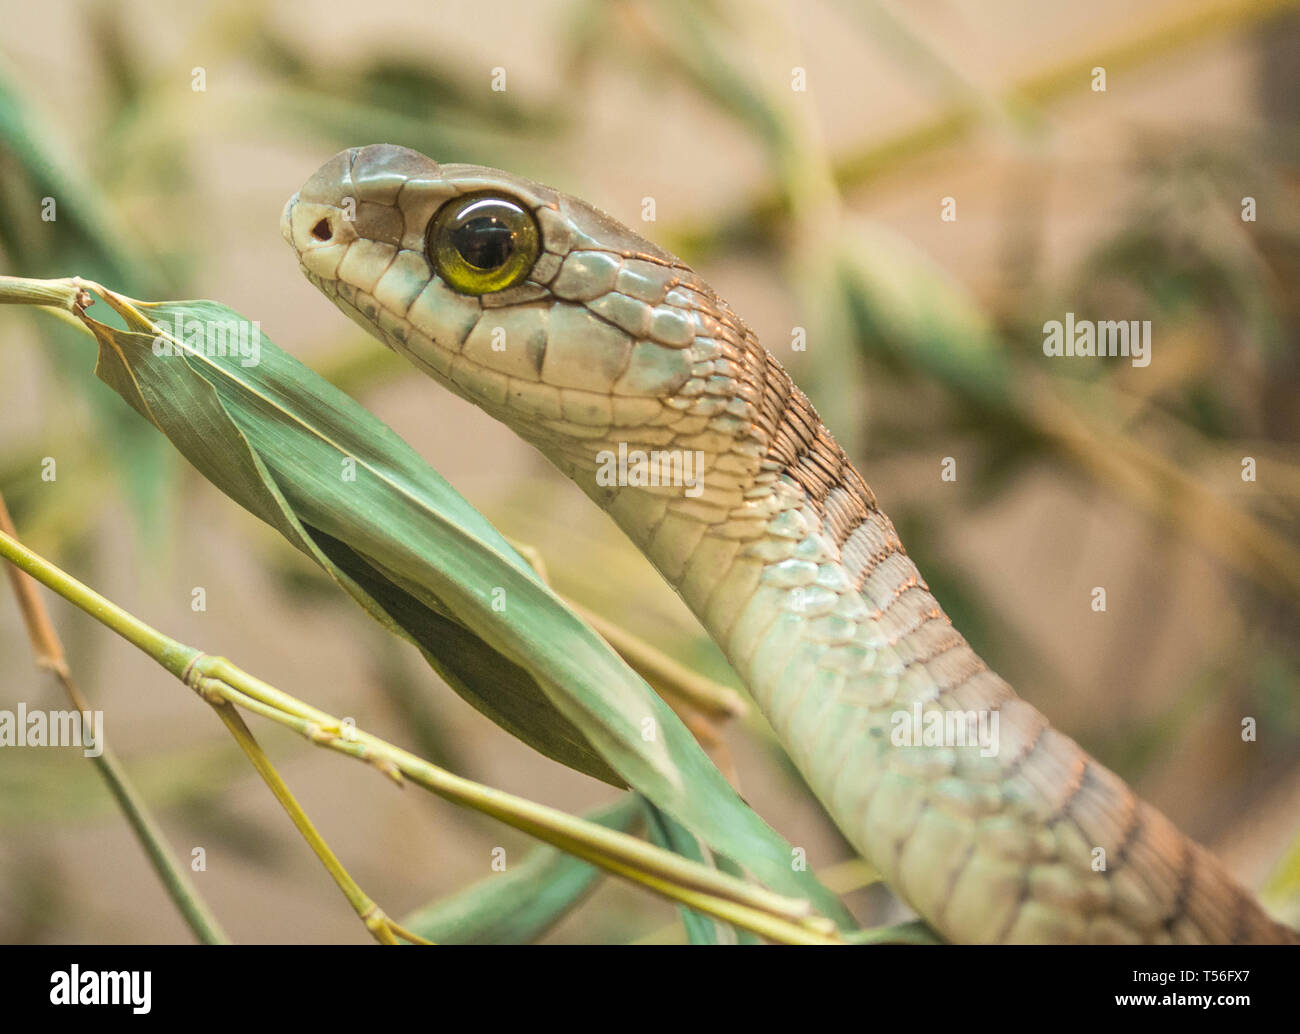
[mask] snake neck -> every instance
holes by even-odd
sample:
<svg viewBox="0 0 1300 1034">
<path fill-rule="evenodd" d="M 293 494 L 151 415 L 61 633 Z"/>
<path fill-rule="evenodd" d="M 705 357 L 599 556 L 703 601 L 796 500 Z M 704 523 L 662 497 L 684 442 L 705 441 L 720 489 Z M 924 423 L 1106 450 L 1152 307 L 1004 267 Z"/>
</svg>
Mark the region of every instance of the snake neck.
<svg viewBox="0 0 1300 1034">
<path fill-rule="evenodd" d="M 726 343 L 727 377 L 718 377 L 706 369 L 683 389 L 678 423 L 619 429 L 596 438 L 558 437 L 499 414 L 587 493 L 616 522 L 678 592 L 751 684 L 759 679 L 743 649 L 732 649 L 733 604 L 764 585 L 781 587 L 788 591 L 780 606 L 812 619 L 834 594 L 844 615 L 869 613 L 858 606 L 870 568 L 906 553 L 888 517 L 879 509 L 875 495 L 782 366 L 725 307 L 721 316 L 734 331 Z M 696 365 L 714 366 L 715 348 L 696 358 Z"/>
<path fill-rule="evenodd" d="M 631 432 L 593 444 L 532 440 L 617 521 L 685 600 L 727 656 L 809 783 L 850 841 L 927 921 L 954 941 L 972 942 L 1294 941 L 1294 933 L 1271 920 L 1218 863 L 1043 717 L 988 668 L 944 614 L 871 491 L 776 359 L 745 334 L 745 423 L 683 437 L 676 445 L 700 448 L 703 471 L 699 494 L 689 497 L 679 485 L 602 485 L 594 456 L 612 447 L 649 453 L 664 440 Z M 900 717 L 939 716 L 946 735 L 931 743 L 920 727 L 899 742 Z"/>
</svg>

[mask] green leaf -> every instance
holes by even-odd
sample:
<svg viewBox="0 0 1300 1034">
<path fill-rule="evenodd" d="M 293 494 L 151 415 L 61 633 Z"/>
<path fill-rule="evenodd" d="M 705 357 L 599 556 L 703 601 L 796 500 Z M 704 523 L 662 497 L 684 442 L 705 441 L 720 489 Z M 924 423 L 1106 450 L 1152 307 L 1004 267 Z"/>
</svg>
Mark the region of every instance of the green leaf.
<svg viewBox="0 0 1300 1034">
<path fill-rule="evenodd" d="M 535 941 L 576 906 L 589 894 L 603 874 L 595 867 L 551 846 L 535 847 L 522 862 L 510 866 L 507 871 L 486 878 L 449 897 L 431 903 L 401 919 L 402 926 L 438 944 L 523 944 Z M 585 816 L 587 820 L 620 832 L 632 832 L 642 816 L 639 796 L 630 793 L 611 806 Z"/>
<path fill-rule="evenodd" d="M 855 944 L 900 944 L 923 945 L 941 945 L 945 943 L 927 924 L 919 920 L 915 920 L 886 926 L 869 928 L 847 934 L 845 940 Z"/>
<path fill-rule="evenodd" d="M 613 784 L 634 786 L 720 853 L 744 864 L 760 881 L 779 893 L 808 899 L 824 914 L 845 925 L 852 922 L 835 897 L 806 872 L 792 872 L 790 847 L 740 800 L 677 717 L 592 629 L 554 594 L 497 531 L 390 429 L 359 404 L 259 335 L 254 349 L 253 324 L 214 301 L 138 303 L 101 291 L 130 329 L 124 332 L 83 316 L 100 343 L 98 375 L 166 435 L 206 478 L 309 556 L 378 621 L 414 642 L 457 693 L 504 728 L 551 758 Z M 214 328 L 242 328 L 244 348 L 217 348 Z"/>
<path fill-rule="evenodd" d="M 697 863 L 721 869 L 722 865 L 695 835 L 643 798 L 650 841 L 656 845 Z M 688 907 L 680 906 L 679 911 L 690 944 L 726 945 L 759 943 L 759 938 L 748 931 L 740 930 Z"/>
<path fill-rule="evenodd" d="M 435 596 L 422 602 L 376 569 L 376 562 L 356 548 L 361 540 L 381 541 L 412 530 L 416 541 L 436 537 L 430 529 L 411 529 L 421 518 L 491 547 L 492 527 L 427 466 L 420 487 L 407 493 L 405 479 L 424 465 L 393 432 L 357 404 L 263 339 L 257 342 L 257 361 L 242 367 L 240 357 L 206 358 L 194 352 L 158 356 L 153 350 L 154 334 L 118 331 L 92 320 L 89 324 L 101 344 L 96 374 L 168 437 L 202 475 L 316 561 L 378 621 L 414 642 L 455 690 L 494 721 L 552 758 L 612 783 L 620 781 L 567 719 L 557 712 L 532 677 L 450 617 L 451 611 Z M 248 321 L 214 302 L 194 302 L 171 305 L 139 305 L 139 313 L 160 326 L 206 329 L 209 325 L 249 326 Z M 435 560 L 451 560 L 452 542 L 429 548 Z M 472 589 L 487 595 L 501 581 L 480 577 Z M 355 518 L 355 538 L 347 542 L 348 524 Z M 519 571 L 531 576 L 531 569 L 518 558 Z"/>
</svg>

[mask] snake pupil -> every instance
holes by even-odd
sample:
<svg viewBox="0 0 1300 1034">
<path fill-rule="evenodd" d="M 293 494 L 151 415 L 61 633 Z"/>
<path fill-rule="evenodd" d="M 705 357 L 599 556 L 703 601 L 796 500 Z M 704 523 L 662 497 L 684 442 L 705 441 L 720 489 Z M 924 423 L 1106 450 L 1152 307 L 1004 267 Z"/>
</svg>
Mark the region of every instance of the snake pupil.
<svg viewBox="0 0 1300 1034">
<path fill-rule="evenodd" d="M 439 209 L 426 230 L 426 250 L 434 269 L 451 288 L 462 293 L 476 296 L 501 291 L 520 283 L 527 278 L 540 250 L 540 236 L 537 223 L 531 212 L 514 198 L 488 193 L 476 193 L 451 199 Z"/>
<path fill-rule="evenodd" d="M 451 236 L 454 247 L 469 265 L 482 270 L 492 270 L 504 265 L 513 251 L 515 232 L 496 217 L 482 216 L 470 220 L 453 231 Z"/>
</svg>

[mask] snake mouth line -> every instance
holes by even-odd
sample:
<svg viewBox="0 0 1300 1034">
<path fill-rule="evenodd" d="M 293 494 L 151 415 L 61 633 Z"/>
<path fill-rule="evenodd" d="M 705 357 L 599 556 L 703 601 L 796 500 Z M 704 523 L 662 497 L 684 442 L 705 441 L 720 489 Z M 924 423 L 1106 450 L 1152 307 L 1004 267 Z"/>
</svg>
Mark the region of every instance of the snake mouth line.
<svg viewBox="0 0 1300 1034">
<path fill-rule="evenodd" d="M 650 448 L 660 446 L 667 440 L 663 429 L 641 427 L 640 421 L 614 422 L 585 425 L 565 420 L 562 408 L 546 413 L 519 414 L 513 407 L 518 404 L 517 392 L 539 386 L 559 392 L 576 399 L 594 402 L 608 399 L 608 392 L 574 387 L 558 388 L 544 381 L 533 381 L 501 374 L 463 353 L 463 342 L 452 348 L 410 325 L 409 321 L 384 308 L 369 291 L 346 282 L 317 275 L 300 262 L 300 269 L 306 279 L 355 322 L 383 343 L 389 350 L 408 359 L 448 389 L 493 414 L 529 440 L 539 444 L 567 440 L 571 442 L 614 443 L 621 441 Z M 380 326 L 380 313 L 386 313 L 405 330 L 400 335 Z M 411 346 L 410 335 L 416 335 L 420 343 L 429 342 L 434 352 Z M 592 470 L 600 460 L 591 459 Z M 499 383 L 497 391 L 487 385 Z"/>
</svg>

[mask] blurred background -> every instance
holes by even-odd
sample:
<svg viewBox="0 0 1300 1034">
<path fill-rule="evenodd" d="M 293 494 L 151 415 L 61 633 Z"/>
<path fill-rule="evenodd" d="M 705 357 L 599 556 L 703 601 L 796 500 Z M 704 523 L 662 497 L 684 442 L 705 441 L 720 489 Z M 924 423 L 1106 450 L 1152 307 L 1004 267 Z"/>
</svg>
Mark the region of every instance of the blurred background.
<svg viewBox="0 0 1300 1034">
<path fill-rule="evenodd" d="M 1047 715 L 1291 915 L 1277 870 L 1300 825 L 1300 293 L 1299 15 L 1293 2 L 1180 0 L 839 2 L 537 2 L 95 3 L 5 1 L 0 57 L 0 273 L 32 277 L 84 275 L 137 298 L 211 297 L 226 303 L 389 422 L 505 533 L 540 550 L 557 588 L 702 672 L 735 680 L 690 615 L 604 515 L 505 429 L 440 389 L 354 328 L 302 278 L 276 227 L 283 200 L 339 148 L 397 142 L 440 159 L 500 166 L 585 198 L 692 262 L 786 364 L 875 490 L 941 602 L 987 661 Z M 413 648 L 380 630 L 310 564 L 175 458 L 169 445 L 93 376 L 93 344 L 47 317 L 17 309 L 0 312 L 0 485 L 24 541 L 155 627 L 467 776 L 577 813 L 616 799 L 615 790 L 549 762 L 496 728 L 438 682 Z M 76 676 L 183 860 L 205 848 L 198 885 L 235 941 L 365 942 L 368 936 L 208 708 L 144 657 L 60 600 L 49 602 Z M 74 751 L 0 751 L 0 942 L 118 942 L 191 940 L 90 764 Z M 521 860 L 529 838 L 369 772 L 258 721 L 253 728 L 320 830 L 366 891 L 394 916 L 489 876 L 494 846 Z M 756 716 L 732 724 L 726 735 L 744 797 L 827 875 L 865 922 L 899 914 L 880 888 L 859 889 L 850 853 Z M 676 941 L 682 931 L 669 904 L 608 880 L 546 935 L 553 942 Z M 1069 312 L 1083 319 L 1152 321 L 1152 364 L 1043 356 L 1043 324 Z M 55 686 L 35 671 L 16 605 L 0 592 L 0 708 L 65 706 Z M 1242 743 L 1244 716 L 1258 721 L 1258 740 Z M 41 480 L 43 458 L 56 458 L 57 481 Z M 57 199 L 56 221 L 41 220 L 44 197 Z"/>
</svg>

